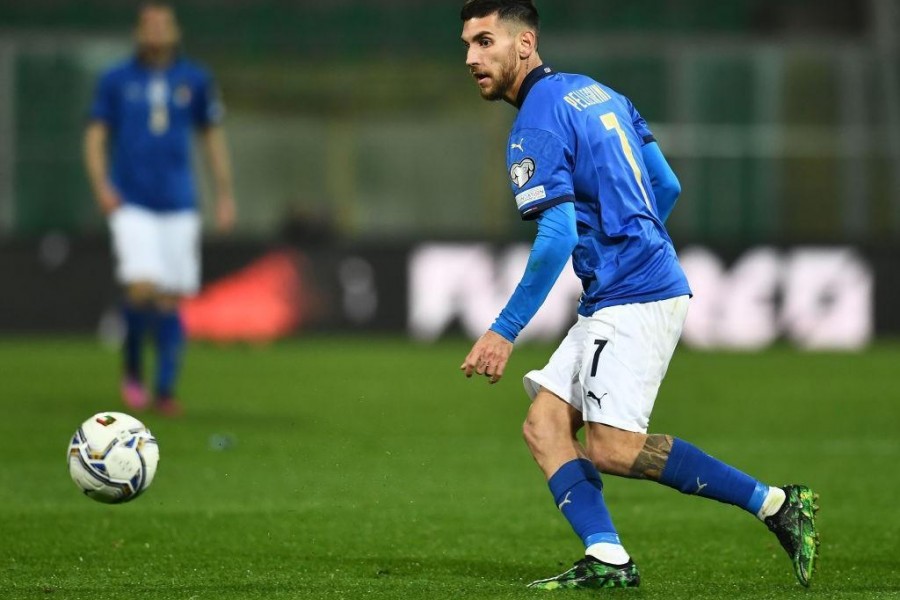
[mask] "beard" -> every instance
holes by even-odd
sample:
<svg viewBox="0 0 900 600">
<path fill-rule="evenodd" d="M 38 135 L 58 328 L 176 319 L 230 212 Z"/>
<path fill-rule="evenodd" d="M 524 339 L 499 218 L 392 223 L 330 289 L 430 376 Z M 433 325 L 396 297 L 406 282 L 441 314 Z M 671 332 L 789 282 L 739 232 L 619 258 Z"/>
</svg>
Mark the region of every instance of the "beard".
<svg viewBox="0 0 900 600">
<path fill-rule="evenodd" d="M 516 61 L 517 55 L 515 49 L 511 49 L 506 61 L 500 65 L 500 69 L 498 75 L 493 80 L 493 86 L 489 88 L 481 88 L 480 93 L 483 99 L 490 101 L 497 101 L 503 99 L 510 88 L 514 85 L 517 74 L 516 71 Z"/>
</svg>

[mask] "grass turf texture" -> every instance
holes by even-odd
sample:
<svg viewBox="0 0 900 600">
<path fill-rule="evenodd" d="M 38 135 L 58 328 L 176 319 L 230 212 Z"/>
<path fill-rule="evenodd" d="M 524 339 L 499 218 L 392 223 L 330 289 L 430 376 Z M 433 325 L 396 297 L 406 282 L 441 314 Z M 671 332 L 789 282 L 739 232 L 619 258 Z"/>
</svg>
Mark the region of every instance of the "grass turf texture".
<svg viewBox="0 0 900 600">
<path fill-rule="evenodd" d="M 120 410 L 114 377 L 118 358 L 89 341 L 0 341 L 0 448 L 0 598 L 270 599 L 275 598 L 532 598 L 584 596 L 524 589 L 526 582 L 557 573 L 580 556 L 582 546 L 558 513 L 519 436 L 526 403 L 519 379 L 528 368 L 542 364 L 552 348 L 526 345 L 516 350 L 504 381 L 495 386 L 462 377 L 457 370 L 469 346 L 460 340 L 427 347 L 389 339 L 308 339 L 264 348 L 192 346 L 182 389 L 188 414 L 180 420 L 143 417 L 161 443 L 161 463 L 155 483 L 144 496 L 127 505 L 105 506 L 80 496 L 66 473 L 64 448 L 79 422 L 101 410 Z M 683 598 L 900 598 L 900 518 L 897 514 L 900 406 L 897 385 L 900 345 L 880 345 L 865 354 L 801 354 L 783 348 L 756 355 L 677 352 L 660 395 L 651 430 L 676 434 L 770 483 L 807 482 L 821 493 L 820 528 L 823 540 L 820 569 L 809 591 L 796 584 L 787 558 L 763 525 L 736 508 L 681 494 L 654 484 L 607 477 L 605 493 L 623 540 L 642 570 L 640 590 L 594 592 L 601 596 L 675 600 Z"/>
</svg>

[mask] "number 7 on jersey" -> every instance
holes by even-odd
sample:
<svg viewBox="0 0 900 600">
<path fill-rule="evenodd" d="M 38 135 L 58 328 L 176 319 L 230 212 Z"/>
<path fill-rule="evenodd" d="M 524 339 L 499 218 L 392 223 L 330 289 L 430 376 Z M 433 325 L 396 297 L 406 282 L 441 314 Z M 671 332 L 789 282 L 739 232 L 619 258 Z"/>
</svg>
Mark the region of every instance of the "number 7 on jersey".
<svg viewBox="0 0 900 600">
<path fill-rule="evenodd" d="M 609 112 L 600 116 L 601 121 L 608 131 L 616 131 L 624 153 L 625 157 L 631 168 L 637 184 L 643 197 L 644 202 L 648 209 L 652 212 L 652 207 L 642 181 L 642 174 L 635 158 L 633 151 L 621 126 L 615 113 Z"/>
</svg>

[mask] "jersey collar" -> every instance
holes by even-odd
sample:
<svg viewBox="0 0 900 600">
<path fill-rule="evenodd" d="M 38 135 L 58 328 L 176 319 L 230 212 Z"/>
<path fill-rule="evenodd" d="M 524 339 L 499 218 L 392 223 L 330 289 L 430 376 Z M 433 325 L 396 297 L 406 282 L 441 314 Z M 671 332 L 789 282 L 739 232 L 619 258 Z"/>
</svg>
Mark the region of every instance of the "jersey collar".
<svg viewBox="0 0 900 600">
<path fill-rule="evenodd" d="M 543 64 L 529 71 L 524 79 L 517 95 L 515 104 L 516 108 L 521 108 L 527 95 L 535 84 L 542 79 L 554 73 L 554 70 L 549 65 Z"/>
</svg>

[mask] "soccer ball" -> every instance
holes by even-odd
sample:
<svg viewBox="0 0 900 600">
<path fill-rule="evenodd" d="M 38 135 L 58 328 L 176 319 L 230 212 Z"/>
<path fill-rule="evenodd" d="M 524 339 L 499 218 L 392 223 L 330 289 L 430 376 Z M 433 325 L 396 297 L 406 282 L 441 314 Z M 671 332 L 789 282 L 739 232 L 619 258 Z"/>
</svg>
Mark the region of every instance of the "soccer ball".
<svg viewBox="0 0 900 600">
<path fill-rule="evenodd" d="M 155 475 L 159 458 L 159 451 L 156 439 L 140 421 L 126 414 L 118 412 L 102 412 L 91 417 L 80 426 L 71 439 L 68 452 L 68 465 L 72 481 L 89 497 L 102 503 L 120 503 L 132 500 L 148 488 Z"/>
</svg>

